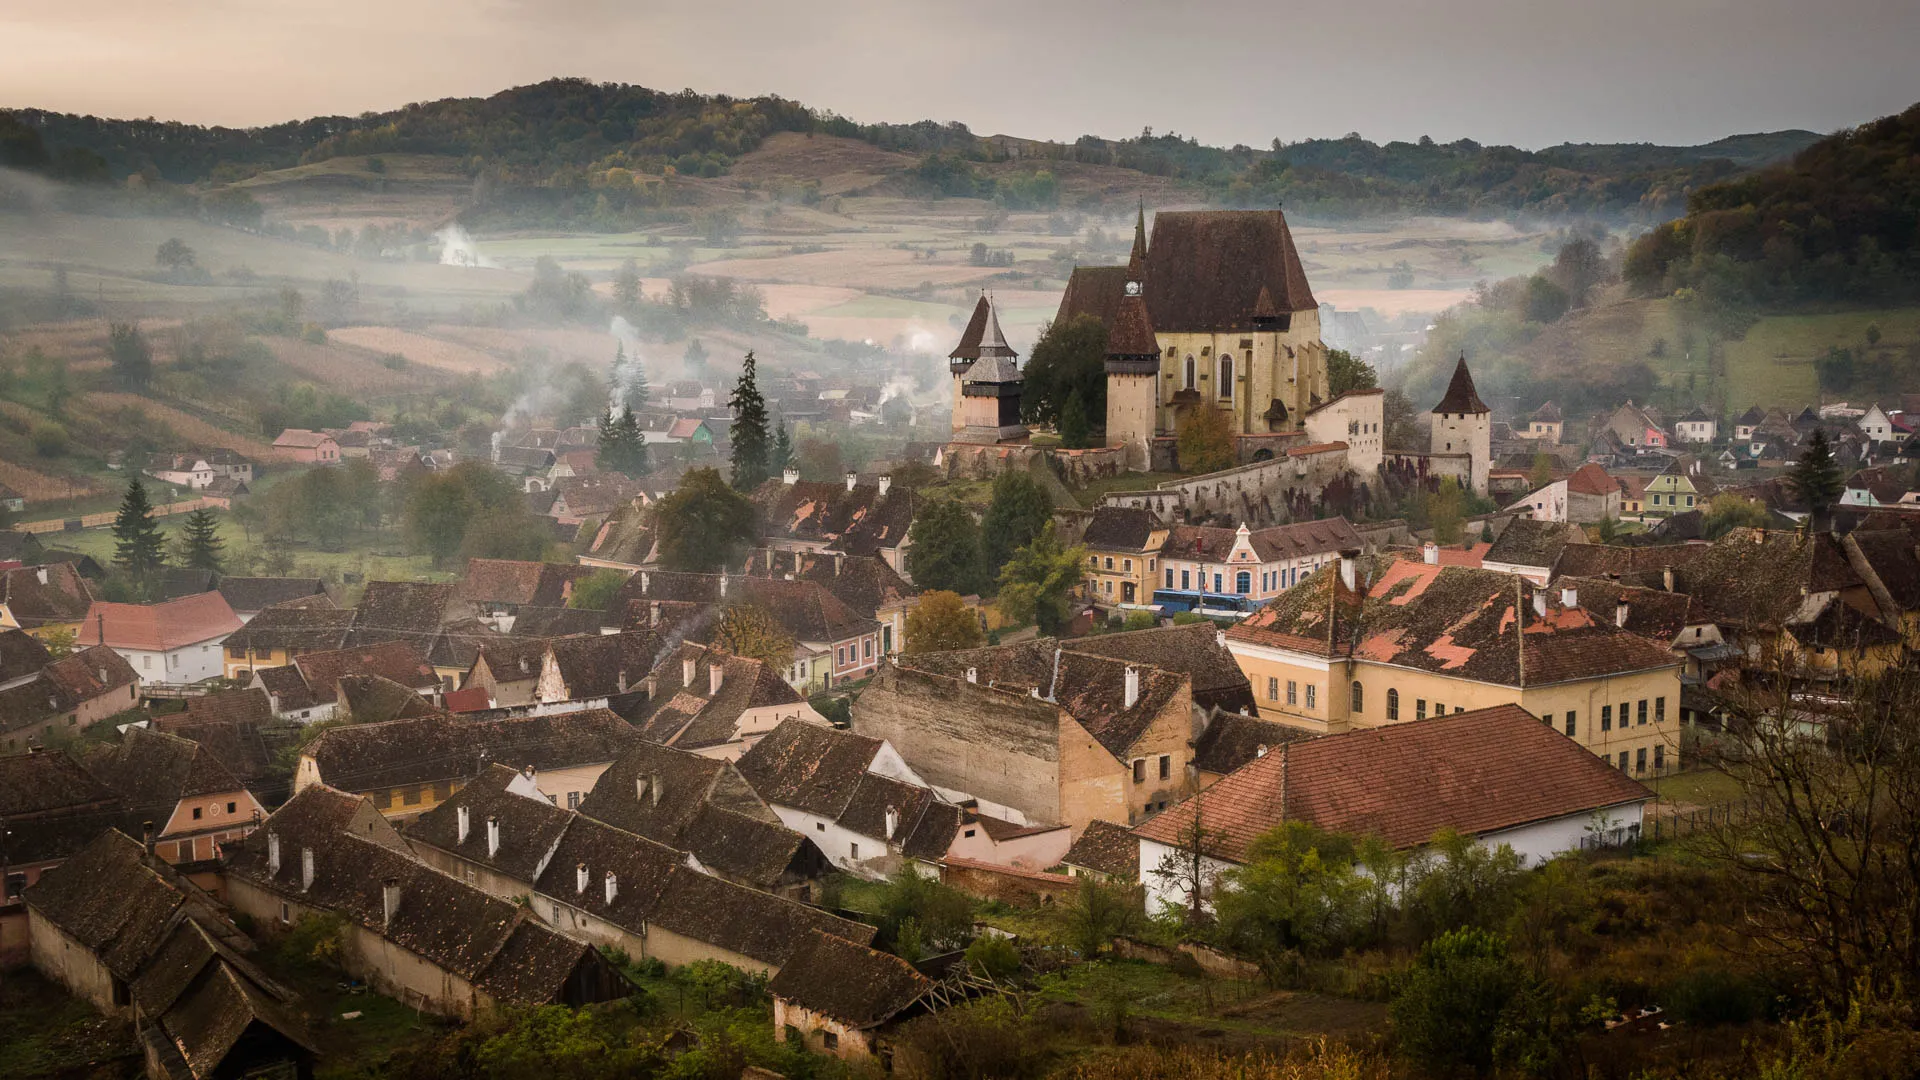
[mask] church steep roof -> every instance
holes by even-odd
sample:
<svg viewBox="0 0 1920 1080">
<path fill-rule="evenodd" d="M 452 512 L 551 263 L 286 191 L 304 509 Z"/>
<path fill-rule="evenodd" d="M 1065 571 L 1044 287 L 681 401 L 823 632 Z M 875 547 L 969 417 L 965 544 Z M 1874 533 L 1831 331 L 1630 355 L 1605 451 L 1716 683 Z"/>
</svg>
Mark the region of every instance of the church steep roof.
<svg viewBox="0 0 1920 1080">
<path fill-rule="evenodd" d="M 984 358 L 1014 358 L 1017 354 L 1008 345 L 998 322 L 997 314 L 989 298 L 983 295 L 979 299 L 958 344 L 950 354 L 950 359 L 977 360 Z"/>
<path fill-rule="evenodd" d="M 1159 348 L 1146 302 L 1143 296 L 1136 294 L 1124 296 L 1113 320 L 1109 325 L 1107 356 L 1113 359 L 1158 359 Z"/>
<path fill-rule="evenodd" d="M 1145 268 L 1146 303 L 1153 328 L 1162 332 L 1207 331 L 1256 328 L 1256 320 L 1317 308 L 1283 213 L 1277 209 L 1234 211 L 1164 211 L 1155 216 L 1150 243 L 1141 251 L 1137 236 L 1135 257 Z M 1124 298 L 1125 281 L 1138 278 L 1127 266 L 1075 268 L 1055 321 L 1090 314 L 1111 326 Z"/>
<path fill-rule="evenodd" d="M 1463 354 L 1459 360 L 1446 392 L 1441 401 L 1429 411 L 1435 413 L 1488 414 L 1491 410 L 1478 395 Z"/>
</svg>

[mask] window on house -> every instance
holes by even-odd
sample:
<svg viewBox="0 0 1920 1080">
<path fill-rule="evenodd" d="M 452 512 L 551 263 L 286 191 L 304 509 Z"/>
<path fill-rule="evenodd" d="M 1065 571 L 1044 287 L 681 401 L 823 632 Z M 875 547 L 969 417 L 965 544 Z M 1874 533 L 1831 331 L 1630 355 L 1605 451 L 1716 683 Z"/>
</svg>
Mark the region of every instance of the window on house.
<svg viewBox="0 0 1920 1080">
<path fill-rule="evenodd" d="M 816 830 L 819 832 L 825 832 L 826 826 L 824 822 L 816 822 Z"/>
<path fill-rule="evenodd" d="M 1399 695 L 1397 689 L 1391 688 L 1387 691 L 1386 700 L 1386 718 L 1391 721 L 1399 719 Z"/>
<path fill-rule="evenodd" d="M 1627 772 L 1629 767 L 1629 752 L 1623 750 L 1619 752 L 1617 761 L 1619 770 L 1623 772 Z"/>
<path fill-rule="evenodd" d="M 1160 755 L 1158 761 L 1158 775 L 1160 780 L 1166 780 L 1170 778 L 1170 755 Z"/>
<path fill-rule="evenodd" d="M 969 838 L 975 837 L 977 830 L 972 828 L 964 830 L 964 837 Z"/>
<path fill-rule="evenodd" d="M 14 900 L 20 897 L 27 886 L 27 875 L 22 872 L 11 872 L 6 875 L 5 882 L 5 897 L 9 900 Z"/>
<path fill-rule="evenodd" d="M 282 923 L 290 923 L 290 911 L 287 903 L 283 902 L 280 905 L 280 913 L 279 918 Z"/>
<path fill-rule="evenodd" d="M 231 801 L 226 804 L 226 813 L 231 814 L 229 815 L 236 813 L 237 804 Z"/>
<path fill-rule="evenodd" d="M 1648 707 L 1649 703 L 1647 699 L 1641 699 L 1637 702 L 1636 717 L 1636 725 L 1645 725 L 1648 721 Z"/>
<path fill-rule="evenodd" d="M 1643 747 L 1636 750 L 1635 761 L 1635 772 L 1645 774 L 1647 763 L 1647 749 Z"/>
<path fill-rule="evenodd" d="M 1666 713 L 1665 696 L 1660 696 L 1655 699 L 1655 704 L 1654 719 L 1656 723 L 1663 723 L 1666 717 Z"/>
<path fill-rule="evenodd" d="M 1542 723 L 1550 728 L 1553 726 L 1553 714 L 1542 714 Z"/>
<path fill-rule="evenodd" d="M 1187 590 L 1191 589 L 1190 574 L 1189 570 L 1183 569 L 1180 573 L 1182 590 Z"/>
<path fill-rule="evenodd" d="M 871 638 L 863 640 L 862 647 L 863 659 L 871 659 L 873 655 L 873 642 Z"/>
<path fill-rule="evenodd" d="M 1188 355 L 1185 360 L 1184 367 L 1184 388 L 1189 390 L 1196 389 L 1196 365 L 1193 355 Z"/>
<path fill-rule="evenodd" d="M 1213 591 L 1220 594 L 1223 590 L 1222 585 L 1223 579 L 1223 575 L 1216 571 L 1213 575 Z"/>
<path fill-rule="evenodd" d="M 1317 686 L 1310 683 L 1305 686 L 1305 706 L 1308 710 L 1312 710 L 1316 708 Z"/>
<path fill-rule="evenodd" d="M 1131 559 L 1123 559 L 1123 572 L 1131 573 L 1133 570 L 1133 563 Z"/>
<path fill-rule="evenodd" d="M 1165 570 L 1165 587 L 1171 590 L 1174 586 L 1174 572 L 1172 568 Z"/>
<path fill-rule="evenodd" d="M 1132 763 L 1133 782 L 1142 784 L 1145 780 L 1145 759 L 1135 759 Z"/>
<path fill-rule="evenodd" d="M 1267 695 L 1270 700 L 1279 701 L 1279 680 L 1274 677 L 1269 677 L 1267 681 Z"/>
<path fill-rule="evenodd" d="M 836 664 L 844 665 L 846 661 L 846 651 L 844 647 L 838 647 L 836 650 Z"/>
<path fill-rule="evenodd" d="M 1656 774 L 1663 772 L 1665 766 L 1664 757 L 1664 745 L 1657 745 L 1653 749 L 1653 766 Z"/>
<path fill-rule="evenodd" d="M 1350 711 L 1356 715 L 1363 711 L 1363 688 L 1361 682 L 1356 680 L 1351 683 L 1350 690 Z"/>
<path fill-rule="evenodd" d="M 1577 711 L 1573 710 L 1569 710 L 1565 716 L 1564 727 L 1564 732 L 1567 737 L 1572 738 L 1577 737 Z"/>
<path fill-rule="evenodd" d="M 203 816 L 203 808 L 199 807 L 193 807 L 191 814 L 193 820 L 201 820 Z"/>
<path fill-rule="evenodd" d="M 1436 702 L 1434 708 L 1434 715 L 1437 717 L 1446 715 L 1447 710 L 1445 704 Z"/>
<path fill-rule="evenodd" d="M 1105 558 L 1104 564 L 1106 570 L 1112 570 L 1114 565 L 1113 559 L 1110 556 Z"/>
<path fill-rule="evenodd" d="M 857 861 L 860 857 L 858 842 L 849 842 L 850 859 Z M 1622 756 L 1624 761 L 1624 753 Z"/>
<path fill-rule="evenodd" d="M 1298 703 L 1298 685 L 1296 680 L 1288 680 L 1286 686 L 1286 703 L 1289 705 L 1294 705 Z"/>
<path fill-rule="evenodd" d="M 569 791 L 567 798 L 567 808 L 570 810 L 577 810 L 580 802 L 579 792 L 575 791 Z"/>
<path fill-rule="evenodd" d="M 1610 731 L 1612 726 L 1612 705 L 1603 705 L 1601 709 L 1601 729 L 1603 732 Z"/>
<path fill-rule="evenodd" d="M 1416 699 L 1416 711 L 1415 716 L 1416 720 L 1424 720 L 1427 716 L 1427 701 L 1424 699 Z"/>
<path fill-rule="evenodd" d="M 1231 355 L 1223 354 L 1219 360 L 1219 384 L 1217 392 L 1218 397 L 1222 399 L 1229 399 L 1233 398 L 1234 361 Z"/>
<path fill-rule="evenodd" d="M 837 1049 L 838 1043 L 838 1035 L 831 1031 L 822 1031 L 822 1044 L 825 1049 L 830 1050 Z"/>
<path fill-rule="evenodd" d="M 421 801 L 421 789 L 417 786 L 409 786 L 403 789 L 403 803 L 406 805 L 418 805 Z"/>
<path fill-rule="evenodd" d="M 1095 555 L 1089 555 L 1089 565 L 1097 569 L 1099 565 L 1099 556 Z"/>
<path fill-rule="evenodd" d="M 1252 591 L 1252 574 L 1247 571 L 1241 571 L 1236 574 L 1235 584 L 1237 594 L 1246 595 Z"/>
</svg>

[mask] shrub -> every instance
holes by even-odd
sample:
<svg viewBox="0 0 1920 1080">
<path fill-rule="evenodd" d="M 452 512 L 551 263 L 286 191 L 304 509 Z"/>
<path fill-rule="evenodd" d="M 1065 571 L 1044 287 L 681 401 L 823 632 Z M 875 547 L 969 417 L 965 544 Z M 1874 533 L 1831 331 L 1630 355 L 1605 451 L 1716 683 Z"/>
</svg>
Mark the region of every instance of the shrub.
<svg viewBox="0 0 1920 1080">
<path fill-rule="evenodd" d="M 1704 1026 L 1747 1023 L 1761 1018 L 1766 1010 L 1769 996 L 1765 987 L 1745 977 L 1723 969 L 1702 967 L 1685 972 L 1668 983 L 1661 1000 L 1666 1010 L 1677 1019 L 1690 1024 Z"/>
<path fill-rule="evenodd" d="M 67 430 L 61 425 L 54 423 L 44 423 L 33 426 L 31 437 L 36 454 L 42 457 L 50 458 L 63 456 L 68 451 L 70 442 Z"/>
<path fill-rule="evenodd" d="M 896 1048 L 895 1069 L 899 1074 L 921 1080 L 973 1080 L 991 1077 L 1006 1080 L 1025 1080 L 1045 1074 L 1047 1046 L 1044 1029 L 1017 1015 L 1003 999 L 993 998 L 919 1017 L 901 1026 Z"/>
<path fill-rule="evenodd" d="M 1522 1072 L 1539 1072 L 1555 1058 L 1550 1037 L 1551 1001 L 1547 991 L 1510 958 L 1503 938 L 1481 930 L 1465 929 L 1445 933 L 1425 946 L 1389 1010 L 1401 1051 L 1419 1065 L 1436 1074 L 1472 1073 L 1486 1076 L 1496 1065 Z"/>
<path fill-rule="evenodd" d="M 996 934 L 985 934 L 974 941 L 966 951 L 966 961 L 969 968 L 983 973 L 995 979 L 1006 979 L 1019 971 L 1022 961 L 1019 951 L 1010 939 Z"/>
</svg>

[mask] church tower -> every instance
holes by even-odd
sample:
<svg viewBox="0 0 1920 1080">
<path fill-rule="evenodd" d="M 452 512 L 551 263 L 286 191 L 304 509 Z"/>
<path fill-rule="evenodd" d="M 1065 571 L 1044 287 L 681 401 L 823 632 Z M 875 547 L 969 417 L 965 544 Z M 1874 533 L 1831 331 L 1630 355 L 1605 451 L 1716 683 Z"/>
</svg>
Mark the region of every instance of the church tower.
<svg viewBox="0 0 1920 1080">
<path fill-rule="evenodd" d="M 952 441 L 987 444 L 1017 441 L 1029 434 L 1021 419 L 1022 380 L 1017 363 L 1017 354 L 1007 343 L 990 300 L 984 294 L 979 300 L 958 346 L 950 353 L 949 364 L 954 393 Z"/>
<path fill-rule="evenodd" d="M 1470 457 L 1470 489 L 1478 495 L 1487 496 L 1491 455 L 1490 409 L 1479 397 L 1462 353 L 1443 399 L 1432 408 L 1430 452 L 1437 455 L 1467 453 Z"/>
<path fill-rule="evenodd" d="M 1160 350 L 1145 299 L 1145 269 L 1147 246 L 1142 207 L 1121 299 L 1110 325 L 1105 366 L 1107 388 L 1105 427 L 1106 445 L 1124 449 L 1127 469 L 1148 470 L 1151 466 L 1151 441 L 1157 428 L 1160 368 Z"/>
</svg>

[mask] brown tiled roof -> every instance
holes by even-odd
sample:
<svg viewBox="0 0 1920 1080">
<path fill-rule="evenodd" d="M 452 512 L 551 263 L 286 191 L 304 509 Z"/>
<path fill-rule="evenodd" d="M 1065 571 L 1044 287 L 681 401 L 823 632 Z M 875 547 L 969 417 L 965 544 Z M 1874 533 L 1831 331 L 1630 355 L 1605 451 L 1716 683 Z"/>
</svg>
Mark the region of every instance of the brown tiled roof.
<svg viewBox="0 0 1920 1080">
<path fill-rule="evenodd" d="M 876 928 L 831 915 L 827 912 L 679 866 L 668 878 L 651 919 L 651 924 L 771 965 L 784 966 L 812 929 L 834 934 L 864 945 L 871 941 Z"/>
<path fill-rule="evenodd" d="M 1728 533 L 1675 572 L 1676 588 L 1692 595 L 1715 621 L 1723 625 L 1755 627 L 1783 625 L 1800 609 L 1807 593 L 1834 592 L 1866 585 L 1849 561 L 1839 538 L 1827 532 L 1804 535 L 1739 528 Z"/>
<path fill-rule="evenodd" d="M 531 603 L 539 585 L 544 564 L 536 561 L 472 558 L 468 562 L 462 579 L 457 586 L 456 595 L 461 599 L 478 604 L 496 603 L 514 605 Z"/>
<path fill-rule="evenodd" d="M 577 699 L 613 697 L 638 687 L 652 669 L 656 658 L 665 646 L 665 641 L 652 630 L 636 630 L 616 634 L 556 638 L 547 643 L 552 659 L 572 696 Z"/>
<path fill-rule="evenodd" d="M 129 727 L 116 744 L 93 746 L 83 759 L 83 765 L 104 784 L 120 794 L 132 810 L 155 813 L 156 824 L 164 821 L 182 799 L 240 791 L 244 786 L 217 758 L 194 741 L 147 728 Z"/>
<path fill-rule="evenodd" d="M 915 511 L 915 496 L 911 490 L 894 484 L 883 497 L 877 484 L 857 483 L 851 492 L 843 483 L 800 481 L 789 485 L 779 478 L 769 480 L 751 494 L 763 522 L 763 534 L 770 540 L 815 542 L 849 555 L 874 555 L 885 548 L 898 548 L 906 539 Z"/>
<path fill-rule="evenodd" d="M 86 614 L 77 638 L 84 644 L 103 644 L 116 648 L 153 651 L 167 651 L 197 643 L 220 640 L 242 627 L 242 623 L 219 592 L 204 592 L 156 604 L 146 605 L 95 601 Z"/>
<path fill-rule="evenodd" d="M 729 762 L 647 742 L 638 742 L 629 747 L 600 777 L 581 803 L 581 812 L 640 836 L 672 846 L 714 794 L 716 786 L 727 780 L 721 796 L 737 808 L 752 809 L 769 821 L 774 817 L 756 800 Z"/>
<path fill-rule="evenodd" d="M 489 766 L 452 796 L 401 828 L 408 840 L 438 848 L 521 881 L 532 882 L 574 815 L 542 798 L 534 798 L 509 791 L 508 787 L 520 774 L 511 768 L 497 763 Z M 468 810 L 469 831 L 464 843 L 459 839 L 458 814 L 462 806 Z M 499 847 L 490 855 L 488 850 L 490 818 L 498 823 Z"/>
<path fill-rule="evenodd" d="M 327 729 L 302 751 L 318 764 L 322 780 L 335 787 L 357 791 L 473 777 L 490 763 L 551 769 L 615 761 L 639 737 L 625 721 L 606 709 L 593 709 L 559 714 L 480 721 L 441 715 Z"/>
<path fill-rule="evenodd" d="M 1563 418 L 1560 408 L 1553 401 L 1547 401 L 1530 415 L 1529 420 L 1544 422 L 1561 422 Z"/>
<path fill-rule="evenodd" d="M 473 616 L 472 607 L 459 600 L 456 585 L 447 583 L 373 581 L 368 583 L 360 603 L 349 638 L 349 646 L 361 646 L 396 640 L 411 640 L 424 650 L 433 637 L 445 624 Z"/>
<path fill-rule="evenodd" d="M 1106 351 L 1106 358 L 1121 361 L 1158 361 L 1160 351 L 1150 311 L 1144 295 L 1138 294 L 1128 295 L 1123 285 L 1122 294 L 1110 323 Z"/>
<path fill-rule="evenodd" d="M 1569 493 L 1604 496 L 1619 491 L 1619 485 L 1599 464 L 1590 462 L 1575 470 L 1567 479 Z"/>
<path fill-rule="evenodd" d="M 1556 579 L 1553 587 L 1558 590 L 1575 589 L 1578 604 L 1598 619 L 1618 624 L 1618 605 L 1624 600 L 1629 607 L 1624 629 L 1664 644 L 1674 643 L 1682 631 L 1691 623 L 1709 621 L 1688 594 L 1622 584 L 1608 579 L 1563 577 Z"/>
<path fill-rule="evenodd" d="M 86 646 L 52 663 L 42 670 L 42 683 L 56 690 L 60 701 L 60 712 L 137 683 L 139 677 L 129 663 L 109 647 Z"/>
<path fill-rule="evenodd" d="M 1095 508 L 1081 543 L 1092 550 L 1111 551 L 1144 552 L 1152 534 L 1159 525 L 1152 513 L 1146 509 L 1103 505 Z"/>
<path fill-rule="evenodd" d="M 1145 263 L 1144 295 L 1152 326 L 1158 332 L 1248 330 L 1267 325 L 1261 319 L 1317 308 L 1283 213 L 1278 210 L 1164 211 L 1156 215 Z M 1099 272 L 1077 267 L 1064 297 L 1056 321 L 1092 313 L 1111 325 L 1120 308 L 1129 271 L 1121 266 Z"/>
<path fill-rule="evenodd" d="M 1190 681 L 1183 675 L 1138 663 L 1131 665 L 1139 671 L 1139 697 L 1129 709 L 1124 702 L 1126 661 L 1084 652 L 1074 652 L 1049 638 L 1021 643 L 970 650 L 917 654 L 897 660 L 900 667 L 964 680 L 969 669 L 974 670 L 979 685 L 1025 696 L 1037 696 L 1062 708 L 1114 755 L 1122 757 L 1159 713 Z"/>
<path fill-rule="evenodd" d="M 355 674 L 342 676 L 337 681 L 341 703 L 354 723 L 374 723 L 432 715 L 436 710 L 412 688 L 378 675 Z"/>
<path fill-rule="evenodd" d="M 1139 837 L 1179 845 L 1182 830 L 1191 828 L 1197 803 L 1202 829 L 1221 837 L 1215 855 L 1242 862 L 1253 839 L 1284 821 L 1304 821 L 1331 832 L 1377 836 L 1397 848 L 1418 846 L 1444 828 L 1475 836 L 1651 799 L 1648 789 L 1518 706 L 1505 705 L 1291 743 L 1254 761 L 1133 830 Z"/>
<path fill-rule="evenodd" d="M 1664 570 L 1681 566 L 1707 553 L 1709 546 L 1696 544 L 1674 544 L 1630 547 L 1570 542 L 1562 548 L 1555 570 L 1556 575 L 1590 578 L 1616 577 L 1628 584 L 1661 588 Z"/>
<path fill-rule="evenodd" d="M 1887 590 L 1895 604 L 1904 612 L 1920 612 L 1920 551 L 1914 534 L 1906 529 L 1863 531 L 1864 527 L 1849 534 L 1848 542 L 1857 548 L 1867 567 Z"/>
<path fill-rule="evenodd" d="M 89 951 L 118 979 L 130 982 L 160 949 L 177 916 L 184 910 L 229 934 L 238 934 L 203 893 L 159 858 L 147 852 L 139 842 L 114 829 L 107 829 L 66 861 L 43 875 L 24 895 L 29 907 Z"/>
<path fill-rule="evenodd" d="M 0 630 L 0 682 L 7 682 L 35 674 L 52 661 L 51 655 L 43 644 L 36 638 L 20 629 Z"/>
<path fill-rule="evenodd" d="M 284 430 L 274 441 L 275 447 L 290 448 L 315 449 L 332 440 L 331 436 L 311 430 L 290 428 Z"/>
<path fill-rule="evenodd" d="M 768 820 L 708 803 L 676 838 L 675 846 L 690 853 L 705 868 L 733 880 L 742 881 L 757 888 L 772 889 L 803 872 L 805 863 L 824 870 L 828 862 L 808 838 L 773 820 Z"/>
<path fill-rule="evenodd" d="M 265 689 L 277 698 L 282 712 L 337 701 L 340 680 L 355 676 L 377 676 L 416 690 L 430 690 L 439 687 L 439 678 L 418 647 L 409 641 L 390 641 L 383 644 L 304 654 L 296 657 L 293 664 L 278 668 L 257 669 L 255 673 Z"/>
<path fill-rule="evenodd" d="M 1131 883 L 1139 881 L 1139 839 L 1125 826 L 1102 820 L 1094 820 L 1089 823 L 1061 860 L 1064 865 L 1095 871 Z"/>
<path fill-rule="evenodd" d="M 1585 542 L 1585 535 L 1578 524 L 1538 520 L 1522 516 L 1512 520 L 1483 556 L 1483 561 L 1526 567 L 1539 567 L 1551 570 L 1563 549 L 1570 544 Z"/>
<path fill-rule="evenodd" d="M 1258 711 L 1250 682 L 1229 649 L 1221 642 L 1219 629 L 1209 622 L 1100 635 L 1065 643 L 1073 651 L 1144 664 L 1190 677 L 1194 703 L 1202 708 Z"/>
<path fill-rule="evenodd" d="M 287 784 L 276 767 L 276 758 L 280 751 L 297 745 L 299 730 L 291 725 L 274 725 L 270 716 L 266 721 L 201 719 L 190 712 L 154 718 L 154 729 L 194 742 L 264 801 L 285 796 Z"/>
<path fill-rule="evenodd" d="M 737 764 L 740 773 L 765 801 L 836 819 L 844 813 L 880 748 L 880 740 L 800 720 L 784 721 L 744 753 Z"/>
<path fill-rule="evenodd" d="M 158 953 L 151 958 L 131 987 L 132 997 L 151 1026 L 148 1030 L 162 1035 L 181 1056 L 194 1080 L 207 1080 L 227 1074 L 221 1065 L 242 1039 L 258 1043 L 265 1029 L 310 1054 L 314 1049 L 304 1024 L 293 1005 L 293 994 L 273 984 L 255 967 L 197 922 L 187 919 L 176 924 Z"/>
<path fill-rule="evenodd" d="M 883 607 L 917 595 L 918 591 L 883 559 L 875 556 L 856 556 L 761 549 L 751 554 L 742 567 L 745 573 L 755 577 L 799 580 L 818 584 L 856 615 L 871 616 Z"/>
<path fill-rule="evenodd" d="M 1813 618 L 1791 623 L 1791 630 L 1796 640 L 1806 646 L 1851 650 L 1866 647 L 1898 645 L 1903 639 L 1901 635 L 1878 620 L 1864 614 L 1842 600 L 1837 597 L 1829 600 Z"/>
<path fill-rule="evenodd" d="M 990 306 L 986 297 L 982 295 L 978 300 L 956 346 L 949 354 L 950 359 L 977 359 L 980 355 L 980 348 L 985 332 Z"/>
<path fill-rule="evenodd" d="M 615 510 L 600 526 L 588 544 L 586 554 L 591 558 L 633 566 L 643 565 L 649 559 L 657 541 L 657 516 L 654 508 L 629 505 Z"/>
<path fill-rule="evenodd" d="M 606 612 L 565 607 L 523 606 L 515 615 L 512 630 L 513 637 L 520 639 L 537 639 L 600 633 L 609 616 Z M 484 648 L 490 649 L 499 647 L 489 642 Z"/>
<path fill-rule="evenodd" d="M 324 583 L 318 578 L 266 577 L 229 577 L 221 577 L 217 588 L 236 613 L 258 612 L 286 602 L 326 596 Z"/>
<path fill-rule="evenodd" d="M 559 498 L 564 498 L 567 511 L 574 516 L 602 516 L 630 503 L 643 490 L 641 485 L 617 472 L 604 472 L 589 475 L 564 478 L 554 484 L 554 490 Z"/>
<path fill-rule="evenodd" d="M 768 991 L 776 997 L 859 1030 L 879 1026 L 908 1008 L 935 985 L 902 958 L 817 930 L 811 931 L 770 983 Z"/>
<path fill-rule="evenodd" d="M 228 636 L 222 644 L 229 649 L 250 649 L 259 654 L 282 650 L 309 652 L 341 649 L 345 643 L 355 617 L 355 611 L 295 604 L 270 607 L 260 611 L 242 627 Z"/>
<path fill-rule="evenodd" d="M 487 642 L 480 646 L 476 664 L 482 657 L 496 682 L 507 683 L 537 680 L 541 673 L 545 655 L 552 642 L 540 637 L 514 635 Z"/>
<path fill-rule="evenodd" d="M 84 769 L 67 752 L 43 751 L 34 753 L 0 756 L 0 819 L 15 819 L 112 807 L 118 803 L 117 794 Z"/>
<path fill-rule="evenodd" d="M 748 578 L 739 582 L 733 593 L 737 598 L 735 602 L 760 607 L 798 641 L 830 643 L 878 632 L 879 626 L 870 615 L 863 615 L 849 608 L 824 587 L 813 581 L 790 581 L 765 578 Z"/>
<path fill-rule="evenodd" d="M 272 723 L 273 717 L 270 703 L 264 691 L 253 688 L 214 691 L 201 696 L 186 698 L 186 712 L 172 716 L 155 717 L 155 726 L 162 726 L 162 721 L 173 721 L 183 724 L 192 723 L 237 722 Z"/>
<path fill-rule="evenodd" d="M 1194 745 L 1193 767 L 1199 770 L 1219 774 L 1229 773 L 1282 744 L 1313 737 L 1312 733 L 1279 723 L 1237 713 L 1214 710 L 1203 733 Z"/>
<path fill-rule="evenodd" d="M 1088 315 L 1111 327 L 1118 315 L 1129 274 L 1127 266 L 1077 266 L 1072 270 L 1054 321 L 1063 325 L 1078 315 Z"/>
<path fill-rule="evenodd" d="M 1463 354 L 1458 362 L 1443 398 L 1429 411 L 1434 413 L 1485 414 L 1490 413 L 1490 408 L 1479 398 Z"/>
<path fill-rule="evenodd" d="M 805 699 L 762 661 L 732 656 L 689 641 L 665 656 L 647 681 L 652 693 L 621 707 L 648 740 L 692 751 L 733 741 L 742 714 L 749 709 L 780 705 L 799 706 Z M 717 694 L 710 692 L 713 665 L 719 664 L 723 682 Z M 695 661 L 693 682 L 683 685 L 685 659 Z"/>
</svg>

